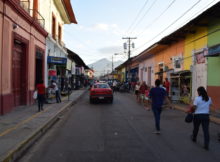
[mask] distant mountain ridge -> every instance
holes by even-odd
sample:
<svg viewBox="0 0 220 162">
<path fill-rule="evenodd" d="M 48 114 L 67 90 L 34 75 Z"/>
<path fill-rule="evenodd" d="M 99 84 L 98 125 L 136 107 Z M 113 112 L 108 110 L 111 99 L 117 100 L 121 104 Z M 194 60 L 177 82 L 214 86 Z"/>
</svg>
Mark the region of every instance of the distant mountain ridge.
<svg viewBox="0 0 220 162">
<path fill-rule="evenodd" d="M 112 61 L 109 60 L 105 58 L 101 59 L 93 63 L 88 65 L 91 68 L 95 71 L 95 76 L 99 76 L 104 74 L 109 73 L 112 71 Z M 123 61 L 119 60 L 120 61 L 115 61 L 113 65 L 114 65 L 114 68 L 123 63 Z"/>
</svg>

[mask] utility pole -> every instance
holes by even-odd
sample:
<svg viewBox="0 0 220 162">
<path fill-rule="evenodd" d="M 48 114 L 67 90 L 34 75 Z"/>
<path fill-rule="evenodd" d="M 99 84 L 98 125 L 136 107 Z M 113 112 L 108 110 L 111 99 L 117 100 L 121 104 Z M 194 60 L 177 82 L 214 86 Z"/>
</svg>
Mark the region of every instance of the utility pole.
<svg viewBox="0 0 220 162">
<path fill-rule="evenodd" d="M 138 39 L 135 37 L 124 37 L 121 39 L 127 39 L 128 40 L 128 44 L 124 44 L 127 46 L 124 46 L 124 48 L 128 46 L 128 74 L 127 78 L 131 77 L 130 76 L 130 63 L 131 49 L 131 40 L 134 39 Z M 134 48 L 134 47 L 133 46 L 133 48 Z"/>
</svg>

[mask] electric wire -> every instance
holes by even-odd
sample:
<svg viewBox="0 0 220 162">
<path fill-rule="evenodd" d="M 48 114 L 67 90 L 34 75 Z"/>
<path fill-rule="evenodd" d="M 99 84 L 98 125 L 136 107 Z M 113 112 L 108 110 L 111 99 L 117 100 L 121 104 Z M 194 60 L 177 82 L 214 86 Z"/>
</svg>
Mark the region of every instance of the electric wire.
<svg viewBox="0 0 220 162">
<path fill-rule="evenodd" d="M 163 33 L 178 21 L 190 11 L 197 5 L 202 1 L 200 0 L 199 0 L 195 3 L 188 9 L 180 16 L 176 19 L 169 25 L 154 37 L 148 41 L 141 45 L 137 48 L 133 51 L 135 51 L 139 49 L 147 44 L 151 42 Z"/>
<path fill-rule="evenodd" d="M 135 37 L 138 37 L 145 32 L 146 32 L 146 28 L 147 29 L 160 19 L 160 17 L 164 15 L 165 12 L 169 10 L 169 9 L 176 1 L 177 0 L 173 0 L 165 9 L 160 15 L 153 20 L 146 26 L 145 27 L 143 31 L 136 35 L 138 36 Z"/>
<path fill-rule="evenodd" d="M 140 20 L 139 18 L 139 20 L 132 29 L 130 33 L 129 31 L 129 35 L 131 35 L 135 29 L 141 22 L 144 18 L 151 10 L 155 4 L 156 4 L 157 0 L 154 0 L 154 1 L 149 8 L 144 14 L 141 18 Z"/>
<path fill-rule="evenodd" d="M 145 7 L 149 1 L 150 0 L 146 0 L 144 4 L 140 10 L 139 11 L 137 15 L 136 16 L 127 30 L 126 34 L 127 33 L 129 32 L 131 28 L 135 23 L 138 19 L 138 18 L 143 10 L 144 10 Z"/>
</svg>

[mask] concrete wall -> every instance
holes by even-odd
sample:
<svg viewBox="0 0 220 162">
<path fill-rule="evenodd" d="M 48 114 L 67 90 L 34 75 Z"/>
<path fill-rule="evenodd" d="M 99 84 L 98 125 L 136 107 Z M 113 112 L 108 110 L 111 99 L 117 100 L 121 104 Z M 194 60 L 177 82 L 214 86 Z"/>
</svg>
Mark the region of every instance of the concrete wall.
<svg viewBox="0 0 220 162">
<path fill-rule="evenodd" d="M 155 68 L 155 62 L 154 57 L 151 57 L 147 59 L 142 61 L 142 62 L 139 63 L 139 78 L 140 82 L 141 82 L 145 81 L 147 85 L 152 86 L 154 86 L 155 75 L 154 74 L 155 70 L 154 66 Z M 148 69 L 146 70 L 144 69 L 149 67 L 150 67 L 151 67 L 151 80 L 149 84 L 148 79 L 148 71 L 149 73 Z M 142 75 L 144 76 L 141 76 Z"/>
</svg>

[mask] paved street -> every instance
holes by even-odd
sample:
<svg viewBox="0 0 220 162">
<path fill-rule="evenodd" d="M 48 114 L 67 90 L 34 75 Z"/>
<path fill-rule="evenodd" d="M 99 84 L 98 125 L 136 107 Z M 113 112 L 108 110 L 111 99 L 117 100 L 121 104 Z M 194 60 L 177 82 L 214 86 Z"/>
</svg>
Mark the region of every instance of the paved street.
<svg viewBox="0 0 220 162">
<path fill-rule="evenodd" d="M 196 144 L 189 139 L 192 129 L 192 125 L 184 123 L 184 113 L 177 110 L 169 110 L 167 109 L 162 112 L 161 127 L 161 135 L 156 135 L 152 133 L 154 130 L 154 119 L 151 111 L 144 110 L 142 105 L 137 104 L 134 97 L 130 94 L 124 93 L 116 93 L 114 103 L 112 104 L 105 103 L 95 104 L 89 104 L 89 98 L 87 93 L 65 116 L 64 115 L 57 124 L 48 131 L 46 135 L 41 138 L 27 153 L 20 161 L 23 162 L 72 162 L 70 161 L 79 162 L 152 162 L 150 161 L 159 162 L 192 162 L 190 161 L 211 162 L 220 161 L 220 142 L 217 141 L 217 131 L 220 131 L 220 125 L 210 124 L 210 133 L 211 137 L 210 150 L 207 151 L 202 148 L 203 142 L 202 130 L 201 130 Z"/>
</svg>

